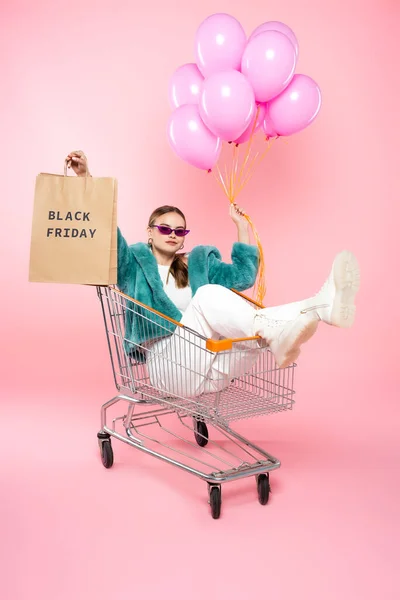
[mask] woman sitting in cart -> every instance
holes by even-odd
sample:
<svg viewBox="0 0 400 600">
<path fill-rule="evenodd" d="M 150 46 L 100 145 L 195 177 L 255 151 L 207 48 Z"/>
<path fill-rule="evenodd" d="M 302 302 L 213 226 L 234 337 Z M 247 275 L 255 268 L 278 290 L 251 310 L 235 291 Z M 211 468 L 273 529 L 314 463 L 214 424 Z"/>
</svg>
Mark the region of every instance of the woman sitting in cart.
<svg viewBox="0 0 400 600">
<path fill-rule="evenodd" d="M 242 291 L 251 288 L 256 280 L 259 259 L 258 248 L 250 243 L 248 224 L 240 207 L 231 204 L 230 215 L 237 228 L 239 240 L 233 244 L 230 264 L 224 263 L 218 250 L 211 246 L 195 246 L 189 254 L 182 253 L 186 237 L 190 232 L 181 209 L 171 206 L 163 206 L 154 210 L 149 219 L 147 229 L 148 243 L 140 242 L 129 246 L 118 228 L 118 287 L 122 292 L 185 326 L 171 328 L 172 335 L 152 343 L 151 327 L 134 327 L 134 319 L 127 320 L 125 338 L 136 347 L 148 349 L 147 362 L 153 386 L 171 391 L 174 364 L 184 364 L 188 373 L 185 382 L 175 383 L 177 394 L 191 397 L 220 390 L 227 385 L 231 379 L 245 373 L 253 366 L 262 347 L 268 345 L 279 368 L 289 367 L 298 358 L 301 346 L 315 334 L 320 323 L 346 328 L 351 327 L 355 316 L 355 298 L 360 282 L 359 267 L 355 257 L 350 251 L 343 251 L 335 257 L 330 274 L 318 294 L 304 300 L 280 306 L 257 309 L 231 289 Z M 260 337 L 258 352 L 253 342 L 247 352 L 239 352 L 237 360 L 226 358 L 226 353 L 205 352 L 204 348 L 195 343 L 185 343 L 184 329 L 193 331 L 208 339 Z M 86 156 L 81 152 L 71 152 L 66 159 L 78 177 L 87 174 Z M 165 359 L 163 369 L 155 358 L 161 356 Z"/>
</svg>

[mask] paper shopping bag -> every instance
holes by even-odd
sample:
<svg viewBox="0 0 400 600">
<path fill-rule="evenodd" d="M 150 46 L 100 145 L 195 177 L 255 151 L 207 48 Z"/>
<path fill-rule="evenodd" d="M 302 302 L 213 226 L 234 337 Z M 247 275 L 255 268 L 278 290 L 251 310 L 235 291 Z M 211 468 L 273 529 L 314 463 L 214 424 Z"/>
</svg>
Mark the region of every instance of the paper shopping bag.
<svg viewBox="0 0 400 600">
<path fill-rule="evenodd" d="M 67 283 L 101 285 L 115 284 L 117 280 L 117 181 L 113 178 L 71 177 L 41 173 L 37 176 L 35 189 L 30 258 L 29 282 Z"/>
</svg>

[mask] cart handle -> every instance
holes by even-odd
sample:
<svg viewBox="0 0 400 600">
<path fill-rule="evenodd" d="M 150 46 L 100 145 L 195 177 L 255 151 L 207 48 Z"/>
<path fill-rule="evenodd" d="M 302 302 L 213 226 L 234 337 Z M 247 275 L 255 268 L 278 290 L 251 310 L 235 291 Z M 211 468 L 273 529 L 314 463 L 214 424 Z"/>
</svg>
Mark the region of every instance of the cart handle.
<svg viewBox="0 0 400 600">
<path fill-rule="evenodd" d="M 257 341 L 261 339 L 260 336 L 251 336 L 253 337 L 235 338 L 225 338 L 221 340 L 216 340 L 208 338 L 206 341 L 206 349 L 215 353 L 231 350 L 235 343 L 251 341 L 257 340 Z"/>
<path fill-rule="evenodd" d="M 259 336 L 251 336 L 253 337 L 235 338 L 227 338 L 220 340 L 207 339 L 206 346 L 207 349 L 213 352 L 219 352 L 224 351 L 231 350 L 234 343 L 244 342 L 248 341 L 259 340 L 262 338 Z M 233 292 L 247 301 L 253 304 L 259 308 L 265 308 L 262 304 L 250 298 L 241 292 L 231 288 Z"/>
<path fill-rule="evenodd" d="M 132 302 L 140 306 L 161 317 L 179 327 L 184 328 L 183 324 L 166 315 L 139 301 L 122 292 L 116 288 L 108 288 L 113 290 L 113 291 L 127 300 Z"/>
<path fill-rule="evenodd" d="M 239 296 L 243 298 L 256 306 L 261 309 L 265 308 L 264 305 L 240 292 L 232 288 L 231 287 L 231 291 L 232 291 Z"/>
<path fill-rule="evenodd" d="M 209 338 L 202 338 L 206 340 L 206 349 L 212 352 L 217 353 L 223 351 L 231 350 L 233 345 L 233 344 L 248 341 L 261 340 L 260 336 L 250 336 L 252 337 L 234 338 L 225 338 L 221 340 L 216 340 Z M 139 305 L 153 313 L 161 317 L 179 327 L 186 329 L 183 324 L 160 312 L 137 300 L 122 292 L 116 288 L 112 288 L 114 292 L 127 300 Z M 263 309 L 263 305 L 241 293 L 236 290 L 232 289 L 232 291 L 246 300 Z"/>
</svg>

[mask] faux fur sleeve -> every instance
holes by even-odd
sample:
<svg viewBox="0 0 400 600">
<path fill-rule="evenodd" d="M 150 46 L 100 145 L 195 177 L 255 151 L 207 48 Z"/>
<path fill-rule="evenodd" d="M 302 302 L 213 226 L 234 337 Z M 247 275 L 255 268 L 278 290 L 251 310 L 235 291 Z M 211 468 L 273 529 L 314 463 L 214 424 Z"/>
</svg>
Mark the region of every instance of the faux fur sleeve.
<svg viewBox="0 0 400 600">
<path fill-rule="evenodd" d="M 215 254 L 210 254 L 209 259 L 209 277 L 210 283 L 218 284 L 228 288 L 233 288 L 239 291 L 243 291 L 249 289 L 255 284 L 259 263 L 259 252 L 257 246 L 236 242 L 233 246 L 231 255 L 232 263 L 230 264 L 222 262 Z"/>
<path fill-rule="evenodd" d="M 117 271 L 117 284 L 120 290 L 126 294 L 128 283 L 132 278 L 134 264 L 133 266 L 134 259 L 129 247 L 119 228 L 117 229 L 117 243 L 118 241 L 117 250 L 118 262 Z"/>
</svg>

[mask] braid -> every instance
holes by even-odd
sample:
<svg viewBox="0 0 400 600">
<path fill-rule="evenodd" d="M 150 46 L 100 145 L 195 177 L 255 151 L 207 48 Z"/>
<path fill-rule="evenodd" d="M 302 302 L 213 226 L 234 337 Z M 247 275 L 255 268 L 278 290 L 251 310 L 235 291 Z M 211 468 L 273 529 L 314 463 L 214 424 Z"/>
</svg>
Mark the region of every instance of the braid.
<svg viewBox="0 0 400 600">
<path fill-rule="evenodd" d="M 183 259 L 183 254 L 176 254 L 170 268 L 170 272 L 171 272 L 175 280 L 177 288 L 184 288 L 188 286 L 188 267 L 186 263 Z"/>
</svg>

